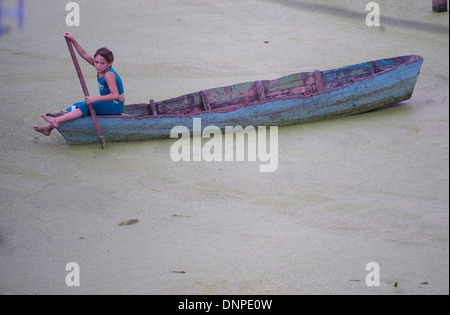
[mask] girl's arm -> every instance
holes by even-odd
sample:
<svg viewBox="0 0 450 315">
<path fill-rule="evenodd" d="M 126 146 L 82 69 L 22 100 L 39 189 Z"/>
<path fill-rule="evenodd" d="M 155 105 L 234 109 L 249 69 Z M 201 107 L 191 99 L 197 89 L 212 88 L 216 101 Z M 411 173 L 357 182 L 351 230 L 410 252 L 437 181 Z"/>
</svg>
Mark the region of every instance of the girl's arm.
<svg viewBox="0 0 450 315">
<path fill-rule="evenodd" d="M 77 41 L 73 36 L 73 35 L 68 32 L 67 32 L 63 34 L 63 36 L 69 39 L 70 39 L 78 53 L 78 54 L 90 64 L 93 66 L 94 66 L 94 58 L 88 54 L 85 50 Z"/>
<path fill-rule="evenodd" d="M 101 96 L 89 96 L 85 98 L 86 102 L 91 104 L 95 102 L 102 101 L 110 101 L 119 100 L 119 94 L 116 82 L 116 75 L 112 72 L 107 72 L 105 75 L 105 79 L 107 83 L 109 89 L 111 93 L 107 95 Z"/>
</svg>

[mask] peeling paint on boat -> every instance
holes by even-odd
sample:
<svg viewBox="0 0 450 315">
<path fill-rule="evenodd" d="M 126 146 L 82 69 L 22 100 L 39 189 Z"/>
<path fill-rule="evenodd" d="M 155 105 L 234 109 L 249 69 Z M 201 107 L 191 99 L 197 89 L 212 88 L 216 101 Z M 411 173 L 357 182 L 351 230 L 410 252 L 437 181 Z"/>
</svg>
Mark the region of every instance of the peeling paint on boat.
<svg viewBox="0 0 450 315">
<path fill-rule="evenodd" d="M 423 57 L 412 55 L 374 61 L 327 71 L 294 74 L 275 80 L 250 82 L 188 94 L 172 99 L 155 103 L 156 113 L 150 104 L 126 105 L 126 116 L 97 116 L 107 142 L 169 138 L 171 130 L 176 126 L 187 126 L 192 133 L 192 118 L 201 118 L 204 124 L 216 126 L 223 129 L 227 126 L 282 126 L 363 113 L 407 100 L 412 96 L 423 61 Z M 70 144 L 94 143 L 98 141 L 98 136 L 92 119 L 88 117 L 63 124 L 58 130 Z"/>
</svg>

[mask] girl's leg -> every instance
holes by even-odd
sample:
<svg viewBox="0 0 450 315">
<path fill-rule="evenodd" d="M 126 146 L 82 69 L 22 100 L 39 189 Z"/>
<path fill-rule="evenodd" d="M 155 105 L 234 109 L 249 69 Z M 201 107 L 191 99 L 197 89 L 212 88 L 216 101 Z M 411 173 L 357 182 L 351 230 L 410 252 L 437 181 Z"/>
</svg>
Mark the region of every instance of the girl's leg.
<svg viewBox="0 0 450 315">
<path fill-rule="evenodd" d="M 39 126 L 35 125 L 34 128 L 36 131 L 41 133 L 45 135 L 45 136 L 49 136 L 54 128 L 52 125 L 43 126 Z"/>
<path fill-rule="evenodd" d="M 80 118 L 82 117 L 82 111 L 78 108 L 73 111 L 67 113 L 67 114 L 57 117 L 52 117 L 41 114 L 41 117 L 48 122 L 55 128 L 58 128 L 62 123 Z"/>
<path fill-rule="evenodd" d="M 54 129 L 59 127 L 62 123 L 80 118 L 84 115 L 83 114 L 81 110 L 77 108 L 73 111 L 69 112 L 68 113 L 58 117 L 52 117 L 41 114 L 41 117 L 48 122 L 49 122 L 49 125 L 40 127 L 38 126 L 34 126 L 35 130 L 47 136 L 49 136 Z"/>
<path fill-rule="evenodd" d="M 97 115 L 120 115 L 123 113 L 124 109 L 124 103 L 119 101 L 98 101 L 100 102 L 95 102 L 93 105 L 95 111 Z"/>
</svg>

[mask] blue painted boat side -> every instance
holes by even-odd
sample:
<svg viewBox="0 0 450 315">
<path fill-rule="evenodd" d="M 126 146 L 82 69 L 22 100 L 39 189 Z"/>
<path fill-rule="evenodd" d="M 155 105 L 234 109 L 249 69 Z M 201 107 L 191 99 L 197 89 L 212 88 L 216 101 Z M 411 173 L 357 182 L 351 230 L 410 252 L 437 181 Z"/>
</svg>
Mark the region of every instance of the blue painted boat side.
<svg viewBox="0 0 450 315">
<path fill-rule="evenodd" d="M 192 133 L 193 118 L 201 118 L 203 127 L 213 125 L 223 129 L 227 126 L 281 126 L 362 113 L 400 102 L 410 98 L 415 87 L 423 59 L 417 60 L 342 87 L 309 96 L 268 101 L 227 112 L 202 112 L 194 115 L 180 116 L 111 117 L 105 116 L 99 116 L 99 122 L 107 142 L 120 141 L 145 140 L 163 138 L 169 138 L 172 129 L 176 126 L 186 126 Z M 98 137 L 92 118 L 87 118 L 71 121 L 60 126 L 59 130 L 69 144 L 82 144 L 99 142 Z M 390 66 L 390 59 L 376 61 L 378 65 Z M 356 69 L 363 64 L 346 67 Z M 322 75 L 327 76 L 332 70 L 330 72 L 324 71 Z"/>
</svg>

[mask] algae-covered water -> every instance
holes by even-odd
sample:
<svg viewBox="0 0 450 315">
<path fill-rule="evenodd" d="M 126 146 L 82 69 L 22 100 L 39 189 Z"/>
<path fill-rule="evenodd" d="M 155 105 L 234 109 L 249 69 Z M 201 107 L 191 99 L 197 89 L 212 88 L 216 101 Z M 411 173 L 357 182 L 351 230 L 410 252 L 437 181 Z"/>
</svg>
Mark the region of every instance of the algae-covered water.
<svg viewBox="0 0 450 315">
<path fill-rule="evenodd" d="M 23 29 L 11 15 L 1 20 L 8 29 L 0 39 L 0 294 L 423 294 L 449 294 L 449 50 L 448 13 L 432 13 L 430 1 L 379 1 L 381 27 L 366 26 L 366 1 L 246 0 L 80 1 L 80 27 L 66 26 L 66 1 L 27 1 Z M 150 99 L 161 100 L 196 91 L 253 80 L 272 79 L 297 72 L 329 69 L 387 57 L 417 54 L 425 59 L 413 98 L 393 107 L 352 117 L 279 128 L 279 159 L 277 172 L 259 173 L 259 162 L 174 162 L 169 153 L 174 140 L 108 144 L 108 150 L 101 150 L 100 144 L 69 146 L 56 131 L 49 138 L 35 132 L 32 125 L 44 123 L 38 114 L 63 109 L 84 97 L 62 34 L 69 30 L 92 55 L 100 46 L 108 46 L 115 54 L 114 66 L 125 83 L 126 103 L 144 103 Z M 75 261 L 81 269 L 79 288 L 66 286 L 67 264 Z M 368 286 L 366 265 L 371 262 L 378 263 L 380 286 Z M 82 62 L 82 69 L 92 96 L 97 92 L 94 70 Z M 3 8 L 14 8 L 18 1 L 2 0 Z M 122 221 L 138 219 L 138 224 L 119 226 Z"/>
</svg>

